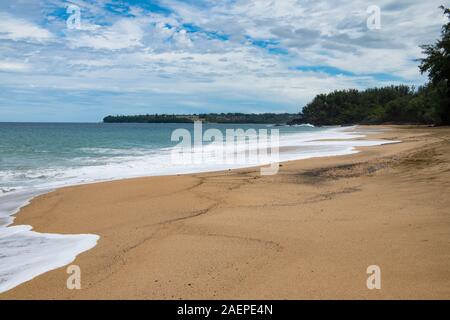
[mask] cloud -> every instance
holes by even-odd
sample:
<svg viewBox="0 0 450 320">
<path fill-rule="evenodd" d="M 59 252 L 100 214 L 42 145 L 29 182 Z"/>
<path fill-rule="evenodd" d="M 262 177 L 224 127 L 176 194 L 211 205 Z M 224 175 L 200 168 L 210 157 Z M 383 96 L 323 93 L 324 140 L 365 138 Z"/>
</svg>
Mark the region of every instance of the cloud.
<svg viewBox="0 0 450 320">
<path fill-rule="evenodd" d="M 320 31 L 306 28 L 301 28 L 295 29 L 291 26 L 285 26 L 283 27 L 279 27 L 271 29 L 271 33 L 281 39 L 282 39 L 284 45 L 288 47 L 296 47 L 303 48 L 314 45 L 320 37 Z"/>
<path fill-rule="evenodd" d="M 50 104 L 59 102 L 69 108 L 76 108 L 77 103 L 97 109 L 102 96 L 114 108 L 123 108 L 122 114 L 132 110 L 178 112 L 218 110 L 245 111 L 296 111 L 318 93 L 347 88 L 361 88 L 401 83 L 423 84 L 427 78 L 419 73 L 416 60 L 420 55 L 420 44 L 433 42 L 439 35 L 440 27 L 444 21 L 438 8 L 441 0 L 431 0 L 422 2 L 378 0 L 382 16 L 380 30 L 367 30 L 367 8 L 373 2 L 362 0 L 345 1 L 305 0 L 235 0 L 213 1 L 142 0 L 136 1 L 103 0 L 99 1 L 71 1 L 81 7 L 81 30 L 66 29 L 67 2 L 60 0 L 43 0 L 39 2 L 41 9 L 29 11 L 17 1 L 13 11 L 12 0 L 4 0 L 0 6 L 0 30 L 0 43 L 2 54 L 0 66 L 0 91 L 0 99 L 10 89 L 33 88 L 28 91 L 29 101 L 41 101 Z M 10 90 L 11 95 L 0 100 L 0 116 L 3 101 L 14 99 L 19 90 Z M 54 99 L 37 99 L 39 92 L 53 95 Z M 78 99 L 69 102 L 60 97 L 71 96 L 74 91 Z M 108 113 L 106 108 L 94 114 Z M 26 106 L 25 96 L 20 102 Z"/>
<path fill-rule="evenodd" d="M 9 72 L 21 72 L 29 70 L 29 65 L 25 63 L 17 62 L 4 61 L 0 61 L 0 71 Z"/>
<path fill-rule="evenodd" d="M 121 19 L 113 24 L 112 26 L 106 27 L 102 27 L 98 26 L 94 28 L 92 27 L 79 30 L 71 31 L 69 37 L 69 41 L 72 47 L 82 48 L 81 47 L 91 48 L 95 50 L 99 50 L 103 49 L 108 50 L 117 50 L 143 46 L 142 41 L 144 34 L 141 21 L 133 19 Z"/>
<path fill-rule="evenodd" d="M 192 47 L 193 45 L 191 40 L 189 36 L 186 31 L 186 30 L 183 29 L 179 31 L 174 33 L 173 36 L 174 41 L 179 45 L 183 47 Z"/>
<path fill-rule="evenodd" d="M 44 28 L 23 19 L 15 17 L 7 13 L 0 12 L 0 39 L 4 39 L 16 41 L 25 41 L 46 42 L 53 39 L 55 37 L 49 31 Z"/>
</svg>

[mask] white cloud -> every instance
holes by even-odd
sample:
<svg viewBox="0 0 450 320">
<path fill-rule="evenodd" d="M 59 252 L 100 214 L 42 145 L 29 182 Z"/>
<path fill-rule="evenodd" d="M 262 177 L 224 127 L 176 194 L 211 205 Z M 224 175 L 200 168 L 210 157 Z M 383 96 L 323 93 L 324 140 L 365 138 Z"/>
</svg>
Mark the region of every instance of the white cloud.
<svg viewBox="0 0 450 320">
<path fill-rule="evenodd" d="M 418 57 L 418 45 L 434 40 L 439 34 L 440 27 L 444 21 L 438 8 L 441 0 L 419 1 L 402 1 L 380 0 L 376 4 L 381 7 L 381 30 L 368 30 L 366 26 L 367 13 L 366 9 L 374 2 L 366 0 L 343 1 L 305 0 L 285 0 L 281 1 L 265 0 L 254 1 L 240 0 L 230 2 L 218 2 L 205 7 L 191 5 L 175 0 L 163 0 L 164 4 L 171 7 L 184 21 L 192 23 L 208 30 L 217 30 L 230 35 L 230 39 L 242 42 L 243 34 L 258 39 L 270 39 L 279 43 L 278 47 L 288 49 L 292 66 L 296 63 L 307 65 L 320 64 L 340 68 L 356 73 L 394 73 L 398 76 L 422 82 L 414 60 Z M 274 61 L 280 57 L 273 57 Z"/>
<path fill-rule="evenodd" d="M 183 29 L 179 31 L 174 33 L 173 36 L 172 36 L 175 41 L 177 45 L 184 47 L 192 47 L 193 45 L 193 44 L 189 36 L 186 31 L 186 30 Z"/>
<path fill-rule="evenodd" d="M 23 72 L 29 70 L 29 65 L 25 63 L 18 62 L 4 61 L 0 61 L 0 71 L 13 72 Z"/>
<path fill-rule="evenodd" d="M 292 111 L 306 103 L 318 93 L 347 88 L 361 88 L 384 85 L 397 82 L 380 80 L 370 74 L 384 74 L 404 78 L 404 82 L 419 84 L 425 80 L 418 72 L 416 59 L 420 54 L 419 44 L 433 42 L 438 36 L 442 21 L 438 7 L 440 0 L 418 1 L 377 1 L 382 10 L 382 30 L 371 31 L 366 28 L 366 10 L 371 1 L 265 0 L 206 1 L 207 6 L 198 6 L 186 1 L 160 0 L 161 4 L 171 9 L 173 13 L 159 14 L 134 6 L 127 16 L 112 13 L 104 8 L 103 5 L 84 4 L 80 1 L 82 16 L 81 30 L 64 30 L 52 43 L 37 42 L 11 45 L 0 41 L 4 61 L 0 63 L 0 70 L 18 72 L 13 76 L 0 76 L 0 86 L 31 86 L 64 90 L 112 91 L 127 95 L 146 92 L 150 96 L 166 97 L 174 107 L 187 101 L 193 106 L 207 106 L 220 101 L 240 101 L 241 105 L 229 105 L 236 109 L 267 102 Z M 343 76 L 295 69 L 299 66 L 329 66 L 346 71 Z M 18 31 L 4 32 L 7 28 L 0 28 L 0 37 L 29 39 Z M 48 21 L 50 31 L 65 25 L 63 19 Z M 283 49 L 288 54 L 274 54 L 270 49 Z M 267 46 L 255 44 L 253 40 L 269 41 Z M 33 67 L 19 63 L 29 57 Z M 45 33 L 31 32 L 39 38 L 45 39 Z M 226 41 L 216 35 L 227 35 Z"/>
<path fill-rule="evenodd" d="M 69 40 L 71 45 L 74 47 L 85 47 L 95 49 L 117 50 L 136 47 L 140 47 L 143 45 L 141 41 L 144 35 L 142 24 L 144 21 L 135 19 L 120 19 L 111 26 L 107 27 L 100 27 L 78 30 L 70 32 Z"/>
<path fill-rule="evenodd" d="M 5 39 L 17 41 L 21 40 L 30 41 L 45 42 L 50 40 L 55 37 L 47 30 L 41 27 L 23 19 L 15 17 L 7 13 L 0 12 L 0 39 Z"/>
</svg>

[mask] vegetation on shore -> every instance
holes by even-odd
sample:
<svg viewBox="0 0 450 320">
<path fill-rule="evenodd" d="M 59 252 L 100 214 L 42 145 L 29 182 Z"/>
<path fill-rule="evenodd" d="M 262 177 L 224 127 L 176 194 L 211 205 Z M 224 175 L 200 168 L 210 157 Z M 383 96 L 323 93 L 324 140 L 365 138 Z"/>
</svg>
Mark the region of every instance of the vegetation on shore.
<svg viewBox="0 0 450 320">
<path fill-rule="evenodd" d="M 442 85 L 434 86 L 430 84 L 416 89 L 404 85 L 379 88 L 372 88 L 361 91 L 355 89 L 335 91 L 328 94 L 320 94 L 313 99 L 313 101 L 305 106 L 302 111 L 299 118 L 290 123 L 310 123 L 316 125 L 340 125 L 360 123 L 365 124 L 396 123 L 403 123 L 440 124 L 442 121 L 440 109 L 446 107 L 442 105 L 443 101 L 443 92 L 446 88 Z"/>
<path fill-rule="evenodd" d="M 191 123 L 198 120 L 209 123 L 236 123 L 240 124 L 247 123 L 270 124 L 285 124 L 290 122 L 299 117 L 298 114 L 280 113 L 282 114 L 269 113 L 255 114 L 233 113 L 207 113 L 209 114 L 179 115 L 154 114 L 127 116 L 122 115 L 116 116 L 107 116 L 102 120 L 106 123 Z"/>
</svg>

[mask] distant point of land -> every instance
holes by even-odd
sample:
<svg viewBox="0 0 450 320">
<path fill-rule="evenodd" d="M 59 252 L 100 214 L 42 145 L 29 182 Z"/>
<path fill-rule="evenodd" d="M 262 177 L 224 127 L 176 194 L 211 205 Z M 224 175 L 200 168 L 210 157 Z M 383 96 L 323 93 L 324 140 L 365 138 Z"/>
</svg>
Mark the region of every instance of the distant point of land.
<svg viewBox="0 0 450 320">
<path fill-rule="evenodd" d="M 218 123 L 241 124 L 286 124 L 291 122 L 298 118 L 299 114 L 281 113 L 266 113 L 256 114 L 234 113 L 210 113 L 206 114 L 184 114 L 180 115 L 172 114 L 173 115 L 165 114 L 128 115 L 124 115 L 108 116 L 103 119 L 103 122 L 108 123 L 192 123 L 195 121 L 202 121 L 206 123 Z"/>
</svg>

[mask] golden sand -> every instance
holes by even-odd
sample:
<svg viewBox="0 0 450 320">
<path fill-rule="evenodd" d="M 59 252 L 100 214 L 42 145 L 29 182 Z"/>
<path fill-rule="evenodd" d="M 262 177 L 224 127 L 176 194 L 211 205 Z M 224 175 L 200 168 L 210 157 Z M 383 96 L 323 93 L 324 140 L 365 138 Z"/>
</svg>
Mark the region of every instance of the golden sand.
<svg viewBox="0 0 450 320">
<path fill-rule="evenodd" d="M 30 224 L 39 232 L 80 234 L 91 233 L 102 236 L 96 247 L 78 256 L 73 263 L 81 267 L 82 290 L 68 290 L 66 267 L 51 271 L 0 295 L 0 299 L 302 299 L 377 299 L 450 298 L 450 128 L 395 127 L 389 131 L 369 137 L 402 140 L 397 144 L 360 148 L 362 152 L 355 155 L 304 160 L 284 163 L 276 176 L 260 176 L 258 168 L 212 173 L 133 179 L 63 188 L 35 199 L 17 215 L 16 224 Z M 381 269 L 381 290 L 368 290 L 366 286 L 368 265 L 378 265 Z"/>
</svg>

